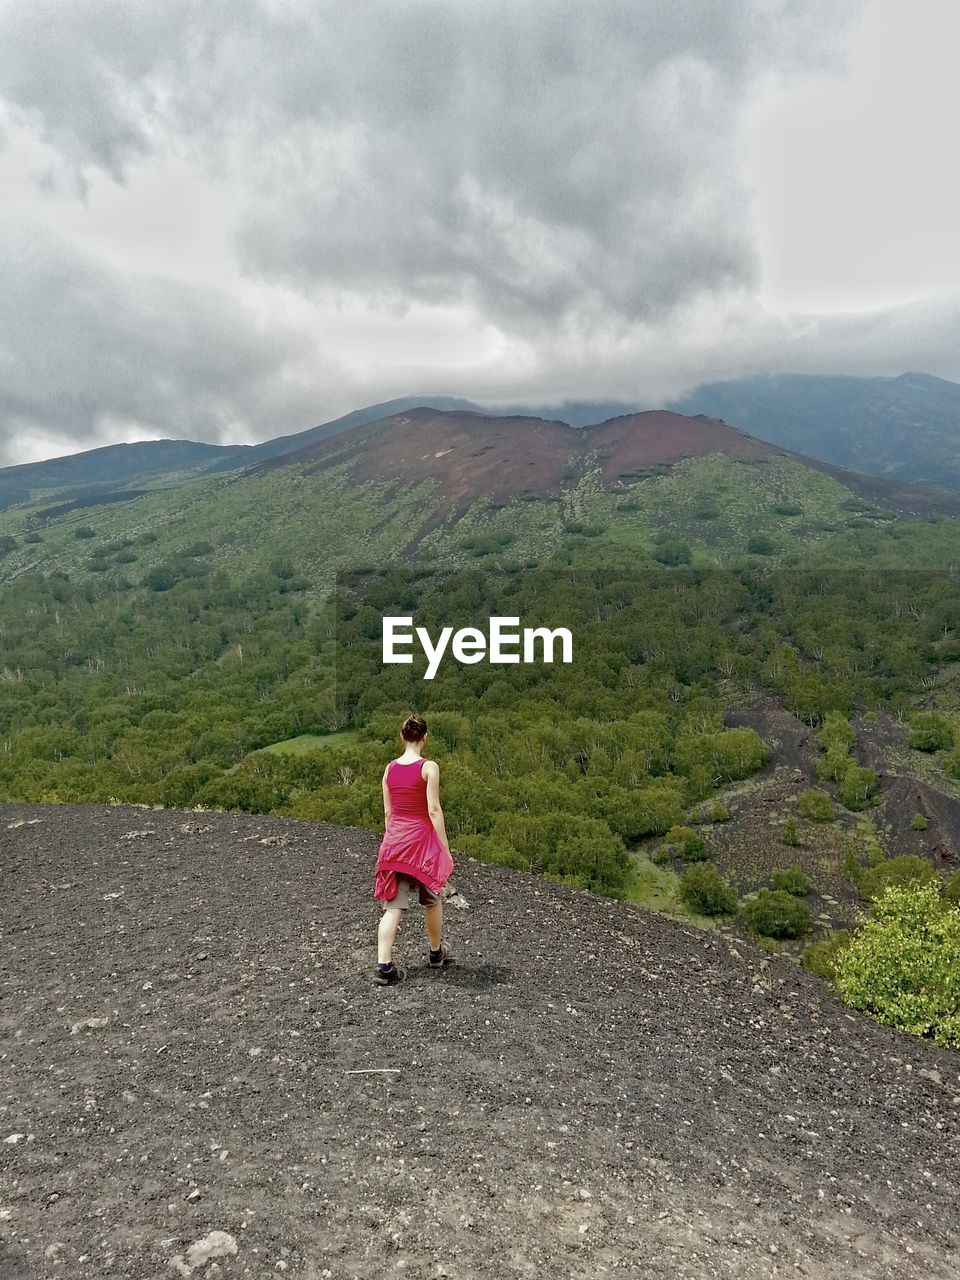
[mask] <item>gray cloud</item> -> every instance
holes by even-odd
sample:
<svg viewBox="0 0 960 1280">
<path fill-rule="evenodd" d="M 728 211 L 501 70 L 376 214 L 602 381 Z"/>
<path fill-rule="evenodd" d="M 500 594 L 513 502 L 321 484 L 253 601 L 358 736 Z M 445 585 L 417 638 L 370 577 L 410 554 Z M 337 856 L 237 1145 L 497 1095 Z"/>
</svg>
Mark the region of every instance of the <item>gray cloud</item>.
<svg viewBox="0 0 960 1280">
<path fill-rule="evenodd" d="M 475 398 L 666 397 L 699 380 L 779 368 L 894 373 L 911 364 L 951 376 L 953 304 L 855 317 L 773 317 L 756 300 L 760 269 L 750 193 L 742 176 L 743 122 L 764 86 L 842 69 L 848 32 L 867 0 L 690 0 L 672 7 L 659 0 L 367 0 L 359 6 L 324 0 L 175 0 L 152 6 L 143 0 L 0 0 L 0 107 L 48 148 L 40 180 L 60 199 L 82 195 L 98 169 L 125 183 L 145 164 L 187 164 L 230 211 L 222 233 L 245 289 L 164 279 L 150 268 L 126 272 L 36 226 L 13 225 L 0 242 L 0 415 L 9 431 L 27 424 L 90 444 L 106 439 L 116 423 L 209 440 L 263 438 L 390 395 L 447 391 Z M 326 310 L 363 300 L 390 315 L 425 304 L 455 309 L 463 332 L 488 326 L 502 338 L 501 355 L 434 365 L 428 339 L 416 367 L 391 365 L 373 350 L 349 368 L 325 354 L 306 309 L 277 328 L 278 286 Z"/>
<path fill-rule="evenodd" d="M 53 439 L 82 440 L 89 446 L 113 441 L 118 431 L 218 442 L 245 436 L 281 434 L 292 415 L 309 415 L 314 394 L 305 395 L 285 378 L 285 366 L 300 355 L 304 340 L 289 333 L 262 334 L 234 299 L 206 288 L 147 275 L 131 277 L 109 268 L 18 219 L 0 219 L 0 465 L 21 461 L 17 440 L 36 432 Z"/>
<path fill-rule="evenodd" d="M 48 140 L 74 165 L 99 164 L 119 178 L 132 158 L 169 148 L 201 157 L 203 166 L 229 186 L 238 212 L 237 248 L 244 270 L 311 292 L 321 289 L 436 303 L 465 302 L 527 332 L 560 322 L 587 324 L 658 315 L 689 296 L 756 280 L 758 265 L 737 158 L 737 125 L 757 79 L 770 71 L 822 66 L 836 46 L 837 27 L 861 7 L 857 0 L 828 5 L 819 0 L 694 0 L 672 7 L 655 0 L 535 0 L 518 6 L 514 0 L 366 0 L 362 6 L 287 0 L 151 5 L 102 0 L 64 5 L 47 1 L 13 7 L 0 34 L 0 81 L 8 98 L 42 125 Z"/>
</svg>

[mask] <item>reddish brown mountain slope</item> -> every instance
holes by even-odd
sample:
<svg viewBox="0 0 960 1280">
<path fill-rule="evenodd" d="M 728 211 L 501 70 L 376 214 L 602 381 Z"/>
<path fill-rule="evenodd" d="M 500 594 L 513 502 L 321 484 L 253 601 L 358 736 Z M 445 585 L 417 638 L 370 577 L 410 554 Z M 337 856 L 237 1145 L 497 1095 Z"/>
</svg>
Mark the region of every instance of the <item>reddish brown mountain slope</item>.
<svg viewBox="0 0 960 1280">
<path fill-rule="evenodd" d="M 558 493 L 570 458 L 577 452 L 580 433 L 564 423 L 535 418 L 518 417 L 500 418 L 462 411 L 448 412 L 418 408 L 381 420 L 268 462 L 265 466 L 300 464 L 307 473 L 352 462 L 352 478 L 358 482 L 397 479 L 407 484 L 426 479 L 436 480 L 451 506 L 469 505 L 479 497 L 507 498 L 527 491 L 541 494 Z"/>
<path fill-rule="evenodd" d="M 582 450 L 594 453 L 604 460 L 603 482 L 610 485 L 625 475 L 661 463 L 674 463 L 684 458 L 719 453 L 738 459 L 751 460 L 782 451 L 718 420 L 704 417 L 688 417 L 664 410 L 654 410 L 614 418 L 585 430 L 582 434 Z"/>
<path fill-rule="evenodd" d="M 714 419 L 685 417 L 668 411 L 653 411 L 624 416 L 580 431 L 563 422 L 527 417 L 496 417 L 463 411 L 452 412 L 418 408 L 386 418 L 264 463 L 264 467 L 300 465 L 307 473 L 349 463 L 354 481 L 396 480 L 407 485 L 427 478 L 436 481 L 448 508 L 463 508 L 481 497 L 503 499 L 526 493 L 553 495 L 579 474 L 600 464 L 603 483 L 610 486 L 624 476 L 659 464 L 671 464 L 683 458 L 718 453 L 745 460 L 767 456 L 780 451 Z"/>
</svg>

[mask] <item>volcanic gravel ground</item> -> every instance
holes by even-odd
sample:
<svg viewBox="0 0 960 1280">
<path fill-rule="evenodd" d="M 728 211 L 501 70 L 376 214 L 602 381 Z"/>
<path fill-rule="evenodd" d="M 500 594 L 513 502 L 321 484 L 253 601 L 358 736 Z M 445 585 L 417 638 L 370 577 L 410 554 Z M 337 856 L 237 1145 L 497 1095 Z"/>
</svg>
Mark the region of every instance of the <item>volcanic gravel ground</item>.
<svg viewBox="0 0 960 1280">
<path fill-rule="evenodd" d="M 732 1277 L 957 1277 L 960 1273 L 960 1056 L 884 1029 L 844 1008 L 818 980 L 777 959 L 601 898 L 459 856 L 452 883 L 469 906 L 447 906 L 446 934 L 461 963 L 442 973 L 427 969 L 421 910 L 412 908 L 397 945 L 409 977 L 396 988 L 372 984 L 378 909 L 372 898 L 375 834 L 283 819 L 117 807 L 0 805 L 3 886 L 0 1030 L 0 1277 L 331 1277 Z"/>
</svg>

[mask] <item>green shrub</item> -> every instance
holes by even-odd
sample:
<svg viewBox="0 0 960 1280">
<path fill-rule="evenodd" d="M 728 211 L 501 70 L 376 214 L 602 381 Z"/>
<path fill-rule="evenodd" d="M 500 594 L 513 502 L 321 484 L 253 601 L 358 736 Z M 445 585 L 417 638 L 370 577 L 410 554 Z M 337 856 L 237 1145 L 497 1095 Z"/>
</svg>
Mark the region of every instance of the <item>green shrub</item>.
<svg viewBox="0 0 960 1280">
<path fill-rule="evenodd" d="M 543 859 L 543 871 L 554 875 L 578 877 L 578 884 L 601 893 L 615 891 L 622 886 L 628 862 L 628 855 L 621 839 L 609 830 L 604 823 L 591 818 L 576 816 L 567 820 L 552 852 L 547 852 Z"/>
<path fill-rule="evenodd" d="M 873 901 L 880 898 L 888 887 L 908 888 L 917 887 L 932 882 L 936 877 L 936 872 L 930 863 L 923 858 L 916 855 L 901 855 L 891 858 L 882 860 L 874 866 L 868 867 L 861 872 L 859 880 L 859 888 L 864 900 Z"/>
<path fill-rule="evenodd" d="M 845 1002 L 875 1017 L 881 1023 L 916 1035 L 931 1036 L 938 1044 L 960 1048 L 960 924 L 960 910 L 941 899 L 938 886 L 930 883 L 911 888 L 889 887 L 871 913 L 836 960 L 837 988 Z"/>
<path fill-rule="evenodd" d="M 947 882 L 944 891 L 944 897 L 947 902 L 953 905 L 960 906 L 960 871 L 956 871 L 953 875 Z"/>
<path fill-rule="evenodd" d="M 667 537 L 659 541 L 654 552 L 655 560 L 669 567 L 692 563 L 692 551 L 689 545 L 680 539 Z"/>
<path fill-rule="evenodd" d="M 747 543 L 747 551 L 752 554 L 767 555 L 773 555 L 777 549 L 777 543 L 771 538 L 762 534 L 757 534 L 750 537 Z"/>
<path fill-rule="evenodd" d="M 855 743 L 855 736 L 854 731 L 847 717 L 837 712 L 828 712 L 825 716 L 815 735 L 817 741 L 825 752 L 835 751 L 840 752 L 844 755 L 849 755 Z"/>
<path fill-rule="evenodd" d="M 796 822 L 793 818 L 789 818 L 783 823 L 782 832 L 782 836 L 783 842 L 789 846 L 795 847 L 801 844 L 799 833 Z"/>
<path fill-rule="evenodd" d="M 864 868 L 858 856 L 854 841 L 849 836 L 843 839 L 841 867 L 845 878 L 853 885 L 859 887 L 860 881 Z"/>
<path fill-rule="evenodd" d="M 680 879 L 679 892 L 682 901 L 695 912 L 707 916 L 730 915 L 737 911 L 737 897 L 733 890 L 711 862 L 703 862 L 686 870 Z"/>
<path fill-rule="evenodd" d="M 666 844 L 674 855 L 688 861 L 701 861 L 707 858 L 706 841 L 689 826 L 675 825 L 667 832 L 665 839 Z"/>
<path fill-rule="evenodd" d="M 851 760 L 847 766 L 841 781 L 841 798 L 844 805 L 851 810 L 858 810 L 864 807 L 868 799 L 875 794 L 879 781 L 879 775 L 872 769 L 864 767 Z"/>
<path fill-rule="evenodd" d="M 806 945 L 801 957 L 801 967 L 832 983 L 836 982 L 836 967 L 839 956 L 849 943 L 852 936 L 850 930 L 840 930 L 826 939 Z"/>
<path fill-rule="evenodd" d="M 928 819 L 921 813 L 917 813 L 911 820 L 910 826 L 912 830 L 919 831 L 925 830 L 929 827 Z"/>
<path fill-rule="evenodd" d="M 950 724 L 943 717 L 931 712 L 918 712 L 911 718 L 909 741 L 911 748 L 927 752 L 935 752 L 941 750 L 950 750 L 954 744 L 954 732 Z"/>
<path fill-rule="evenodd" d="M 788 867 L 774 871 L 771 877 L 771 885 L 774 890 L 781 890 L 798 897 L 808 894 L 812 886 L 811 882 L 799 865 L 793 864 Z"/>
<path fill-rule="evenodd" d="M 78 539 L 93 539 L 96 535 L 94 529 L 88 526 L 80 526 L 74 532 L 74 536 Z"/>
<path fill-rule="evenodd" d="M 630 840 L 653 834 L 662 834 L 682 820 L 683 809 L 678 792 L 671 788 L 651 786 L 630 790 L 620 788 L 612 789 L 610 793 L 599 797 L 596 816 L 605 819 L 610 827 L 625 839 Z"/>
<path fill-rule="evenodd" d="M 739 780 L 750 776 L 765 764 L 769 754 L 766 744 L 754 730 L 746 727 L 733 727 L 716 732 L 685 735 L 675 743 L 673 754 L 674 771 L 691 778 L 698 774 L 708 776 L 714 783 Z"/>
<path fill-rule="evenodd" d="M 827 793 L 819 789 L 811 788 L 803 792 L 798 796 L 797 805 L 800 815 L 810 820 L 822 822 L 831 820 L 833 816 L 833 802 Z"/>
<path fill-rule="evenodd" d="M 24 538 L 25 543 L 33 545 L 42 543 L 43 539 L 41 533 L 35 532 L 28 533 Z"/>
<path fill-rule="evenodd" d="M 731 815 L 729 810 L 723 801 L 717 800 L 710 808 L 709 818 L 712 823 L 716 823 L 728 821 Z"/>
<path fill-rule="evenodd" d="M 755 897 L 748 900 L 743 905 L 742 914 L 751 931 L 764 937 L 781 938 L 798 938 L 809 932 L 812 927 L 812 918 L 809 909 L 789 893 L 781 890 L 761 890 Z"/>
<path fill-rule="evenodd" d="M 817 778 L 841 783 L 852 762 L 850 754 L 855 741 L 854 730 L 845 716 L 837 712 L 828 712 L 816 733 L 817 740 L 825 754 L 816 760 L 814 765 Z"/>
</svg>

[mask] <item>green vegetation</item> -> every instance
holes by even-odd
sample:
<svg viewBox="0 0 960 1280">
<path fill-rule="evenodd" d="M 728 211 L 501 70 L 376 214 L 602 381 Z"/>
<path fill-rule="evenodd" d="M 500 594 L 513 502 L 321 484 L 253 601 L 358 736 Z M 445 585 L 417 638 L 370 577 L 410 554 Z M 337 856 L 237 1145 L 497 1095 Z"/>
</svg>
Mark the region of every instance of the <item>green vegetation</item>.
<svg viewBox="0 0 960 1280">
<path fill-rule="evenodd" d="M 870 1014 L 883 1024 L 913 1034 L 932 1037 L 940 1045 L 960 1046 L 960 911 L 943 899 L 937 885 L 929 883 L 910 888 L 890 887 L 874 904 L 872 912 L 835 959 L 837 990 L 849 1004 Z"/>
<path fill-rule="evenodd" d="M 742 908 L 742 915 L 748 927 L 755 933 L 764 937 L 777 939 L 801 937 L 812 929 L 812 918 L 809 909 L 791 894 L 782 890 L 762 890 L 753 897 L 746 900 Z"/>
<path fill-rule="evenodd" d="M 836 982 L 838 957 L 849 944 L 852 935 L 850 930 L 839 930 L 828 938 L 806 945 L 801 957 L 801 965 L 805 969 L 832 983 Z"/>
<path fill-rule="evenodd" d="M 785 868 L 774 871 L 771 876 L 771 885 L 774 890 L 781 890 L 795 896 L 800 897 L 807 895 L 812 887 L 811 882 L 799 865 L 793 864 Z"/>
<path fill-rule="evenodd" d="M 833 804 L 829 794 L 820 789 L 811 788 L 803 792 L 798 796 L 797 803 L 798 811 L 801 816 L 810 820 L 820 822 L 830 821 L 833 817 Z"/>
<path fill-rule="evenodd" d="M 732 915 L 737 911 L 737 896 L 712 863 L 703 862 L 687 869 L 683 874 L 680 881 L 679 892 L 681 898 L 691 909 L 699 914 L 709 916 Z"/>
<path fill-rule="evenodd" d="M 355 731 L 341 731 L 323 735 L 308 733 L 266 746 L 263 750 L 271 753 L 301 755 L 318 750 L 330 750 L 357 745 L 359 734 Z"/>
<path fill-rule="evenodd" d="M 926 752 L 948 751 L 954 746 L 954 733 L 951 724 L 941 716 L 928 712 L 918 712 L 911 718 L 909 741 L 911 748 Z"/>
<path fill-rule="evenodd" d="M 853 761 L 849 761 L 841 781 L 841 798 L 845 806 L 851 810 L 859 810 L 865 807 L 866 803 L 876 792 L 879 781 L 878 774 L 873 769 L 861 766 Z"/>
<path fill-rule="evenodd" d="M 832 711 L 825 717 L 815 736 L 825 752 L 815 763 L 817 775 L 822 780 L 830 780 L 839 784 L 841 800 L 849 810 L 862 810 L 875 793 L 880 779 L 874 770 L 859 765 L 851 754 L 855 739 L 854 731 L 846 716 Z M 816 808 L 818 802 L 807 798 L 807 805 Z M 804 815 L 810 817 L 814 816 L 812 811 Z M 825 813 L 827 808 L 819 801 Z"/>
<path fill-rule="evenodd" d="M 682 825 L 674 825 L 667 833 L 664 842 L 671 854 L 685 861 L 694 862 L 706 859 L 707 855 L 706 841 L 690 827 Z"/>
<path fill-rule="evenodd" d="M 643 857 L 645 843 L 681 827 L 692 835 L 664 843 L 667 859 L 701 864 L 709 852 L 690 815 L 729 819 L 718 790 L 751 778 L 768 762 L 768 747 L 754 730 L 728 727 L 726 714 L 743 689 L 757 690 L 816 731 L 823 753 L 818 780 L 847 806 L 868 806 L 877 783 L 853 758 L 852 716 L 869 707 L 908 717 L 917 731 L 916 699 L 942 664 L 960 659 L 960 588 L 946 575 L 895 570 L 948 562 L 955 551 L 956 521 L 905 522 L 862 508 L 836 480 L 782 457 L 741 464 L 719 456 L 646 469 L 612 491 L 575 472 L 558 495 L 478 502 L 454 517 L 434 484 L 353 483 L 345 465 L 325 472 L 292 466 L 212 477 L 112 502 L 20 493 L 0 516 L 3 624 L 0 630 L 0 795 L 23 800 L 122 801 L 280 813 L 378 827 L 382 765 L 396 750 L 397 723 L 410 708 L 427 714 L 455 848 L 607 893 L 631 895 L 640 865 L 675 883 Z M 380 618 L 409 611 L 435 635 L 440 625 L 466 625 L 498 613 L 572 627 L 576 662 L 568 667 L 442 667 L 435 682 L 422 681 L 422 666 L 384 669 L 379 661 Z M 799 797 L 799 817 L 850 822 L 825 789 Z M 935 747 L 938 768 L 960 768 L 955 745 Z M 845 573 L 865 558 L 889 573 Z M 852 855 L 859 878 L 868 852 L 862 840 Z M 782 827 L 785 842 L 800 834 L 791 816 Z"/>
<path fill-rule="evenodd" d="M 912 830 L 919 831 L 926 830 L 929 824 L 926 816 L 921 813 L 917 813 L 911 820 L 910 826 Z"/>
<path fill-rule="evenodd" d="M 792 847 L 797 847 L 802 843 L 796 821 L 792 818 L 788 818 L 783 823 L 781 830 L 781 838 L 785 844 Z"/>
<path fill-rule="evenodd" d="M 901 855 L 880 861 L 862 871 L 859 876 L 858 884 L 862 897 L 868 901 L 874 901 L 882 897 L 888 887 L 911 888 L 930 883 L 938 879 L 937 874 L 933 867 L 926 859 L 913 855 Z"/>
</svg>

